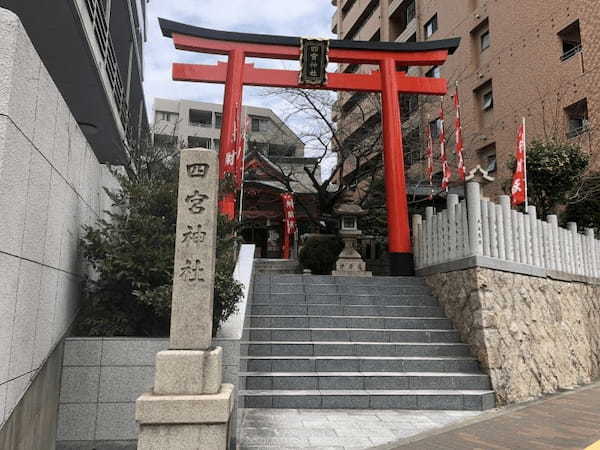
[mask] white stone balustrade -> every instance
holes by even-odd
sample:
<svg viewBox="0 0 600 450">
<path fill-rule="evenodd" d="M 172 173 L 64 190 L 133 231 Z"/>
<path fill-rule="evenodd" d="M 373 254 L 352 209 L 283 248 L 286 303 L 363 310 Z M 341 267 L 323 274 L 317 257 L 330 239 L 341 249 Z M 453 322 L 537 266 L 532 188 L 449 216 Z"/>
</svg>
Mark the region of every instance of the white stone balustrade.
<svg viewBox="0 0 600 450">
<path fill-rule="evenodd" d="M 596 239 L 593 230 L 588 228 L 581 232 L 573 222 L 568 223 L 566 228 L 559 227 L 557 216 L 549 215 L 546 221 L 538 219 L 536 207 L 530 206 L 526 214 L 511 209 L 509 196 L 500 196 L 498 205 L 481 197 L 480 185 L 475 182 L 469 182 L 466 191 L 466 200 L 459 202 L 456 195 L 448 195 L 446 210 L 436 212 L 432 207 L 428 207 L 424 218 L 419 215 L 413 216 L 413 242 L 415 250 L 415 264 L 417 271 L 430 270 L 438 265 L 459 262 L 472 257 L 497 265 L 509 271 L 513 268 L 518 272 L 527 271 L 543 276 L 571 277 L 581 281 L 600 280 L 600 240 Z"/>
</svg>

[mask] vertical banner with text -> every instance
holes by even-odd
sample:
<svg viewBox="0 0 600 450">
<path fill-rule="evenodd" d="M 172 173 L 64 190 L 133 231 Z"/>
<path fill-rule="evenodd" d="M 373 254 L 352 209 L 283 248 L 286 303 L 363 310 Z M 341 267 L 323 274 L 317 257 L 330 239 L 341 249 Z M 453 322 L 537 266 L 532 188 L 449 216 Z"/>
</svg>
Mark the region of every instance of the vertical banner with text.
<svg viewBox="0 0 600 450">
<path fill-rule="evenodd" d="M 290 239 L 296 231 L 296 221 L 293 194 L 291 193 L 281 194 L 283 205 L 284 236 L 282 250 L 282 259 L 289 259 L 291 247 Z"/>
</svg>

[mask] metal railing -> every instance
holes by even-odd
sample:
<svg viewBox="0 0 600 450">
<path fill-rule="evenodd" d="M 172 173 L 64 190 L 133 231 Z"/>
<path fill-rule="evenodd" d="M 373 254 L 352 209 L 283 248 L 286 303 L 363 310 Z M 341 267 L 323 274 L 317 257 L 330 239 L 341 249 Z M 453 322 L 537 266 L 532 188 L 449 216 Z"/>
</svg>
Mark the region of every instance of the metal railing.
<svg viewBox="0 0 600 450">
<path fill-rule="evenodd" d="M 582 45 L 579 45 L 564 53 L 563 54 L 560 58 L 561 62 L 567 61 L 577 54 L 581 52 L 582 52 Z"/>
<path fill-rule="evenodd" d="M 103 8 L 98 0 L 85 0 L 85 2 L 89 17 L 92 23 L 94 35 L 104 63 L 104 67 L 110 84 L 114 100 L 117 106 L 122 126 L 127 131 L 128 119 L 128 103 L 113 44 Z"/>
</svg>

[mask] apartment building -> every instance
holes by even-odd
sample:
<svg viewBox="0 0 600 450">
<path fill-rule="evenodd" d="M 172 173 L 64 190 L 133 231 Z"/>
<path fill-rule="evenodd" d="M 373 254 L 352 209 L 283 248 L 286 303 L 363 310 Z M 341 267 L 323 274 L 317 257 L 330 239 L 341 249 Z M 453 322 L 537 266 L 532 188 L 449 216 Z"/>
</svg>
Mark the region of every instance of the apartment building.
<svg viewBox="0 0 600 450">
<path fill-rule="evenodd" d="M 512 175 L 509 165 L 514 152 L 518 124 L 526 117 L 528 140 L 551 138 L 576 143 L 592 155 L 593 166 L 600 169 L 600 158 L 595 150 L 600 141 L 594 127 L 600 122 L 600 92 L 598 84 L 600 33 L 600 11 L 596 2 L 589 0 L 533 0 L 525 2 L 514 0 L 332 0 L 337 9 L 332 19 L 332 30 L 341 39 L 377 40 L 402 42 L 459 37 L 463 40 L 459 48 L 443 67 L 416 67 L 398 68 L 413 76 L 443 77 L 449 80 L 449 93 L 444 100 L 446 136 L 449 140 L 449 148 L 453 149 L 454 114 L 452 97 L 458 82 L 467 170 L 479 165 L 496 179 L 485 190 L 491 195 L 499 192 L 502 186 Z M 405 143 L 405 160 L 408 178 L 421 183 L 425 177 L 423 167 L 425 126 L 430 126 L 435 140 L 438 135 L 441 99 L 419 96 L 403 96 L 401 100 Z M 340 95 L 338 118 L 342 123 L 361 100 L 360 95 Z M 351 119 L 350 132 L 359 131 L 368 120 L 379 120 L 375 108 L 365 122 Z M 371 67 L 341 66 L 342 71 L 369 71 Z M 442 178 L 438 166 L 435 178 Z M 451 154 L 451 164 L 455 170 L 455 160 Z"/>
<path fill-rule="evenodd" d="M 153 133 L 155 142 L 176 144 L 181 147 L 200 147 L 218 150 L 220 146 L 221 123 L 222 117 L 222 105 L 218 104 L 185 100 L 172 100 L 156 98 L 154 102 L 154 118 Z M 268 157 L 304 157 L 304 144 L 299 138 L 271 109 L 248 106 L 243 106 L 242 115 L 243 121 L 248 120 L 249 126 L 247 139 L 249 143 L 248 152 L 256 151 Z"/>
<path fill-rule="evenodd" d="M 143 90 L 143 44 L 146 39 L 146 5 L 149 0 L 77 0 L 43 1 L 0 0 L 0 6 L 14 12 L 20 19 L 36 50 L 101 163 L 122 164 L 126 162 L 128 148 L 140 141 L 149 130 Z"/>
</svg>

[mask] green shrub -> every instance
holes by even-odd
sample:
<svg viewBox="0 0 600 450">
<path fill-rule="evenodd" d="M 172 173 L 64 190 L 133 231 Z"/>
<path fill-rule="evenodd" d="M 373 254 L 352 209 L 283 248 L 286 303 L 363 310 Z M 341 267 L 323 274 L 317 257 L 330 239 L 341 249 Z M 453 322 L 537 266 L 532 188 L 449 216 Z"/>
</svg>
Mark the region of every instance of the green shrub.
<svg viewBox="0 0 600 450">
<path fill-rule="evenodd" d="M 101 220 L 93 227 L 86 225 L 81 243 L 82 254 L 95 271 L 95 277 L 84 279 L 83 306 L 75 325 L 76 334 L 86 336 L 138 336 L 161 337 L 169 335 L 177 206 L 177 160 L 164 163 L 160 171 L 153 171 L 152 176 L 130 177 L 115 174 L 120 181 L 121 189 L 115 192 L 107 192 L 112 200 L 115 207 L 107 220 Z M 235 223 L 220 215 L 219 220 L 213 322 L 213 331 L 235 311 L 242 294 L 241 285 L 234 280 L 232 275 L 235 265 Z"/>
<path fill-rule="evenodd" d="M 334 270 L 337 259 L 344 246 L 343 242 L 340 238 L 331 236 L 313 236 L 308 238 L 302 247 L 299 255 L 299 259 L 303 267 L 311 270 L 312 274 L 324 275 L 328 275 Z"/>
</svg>

